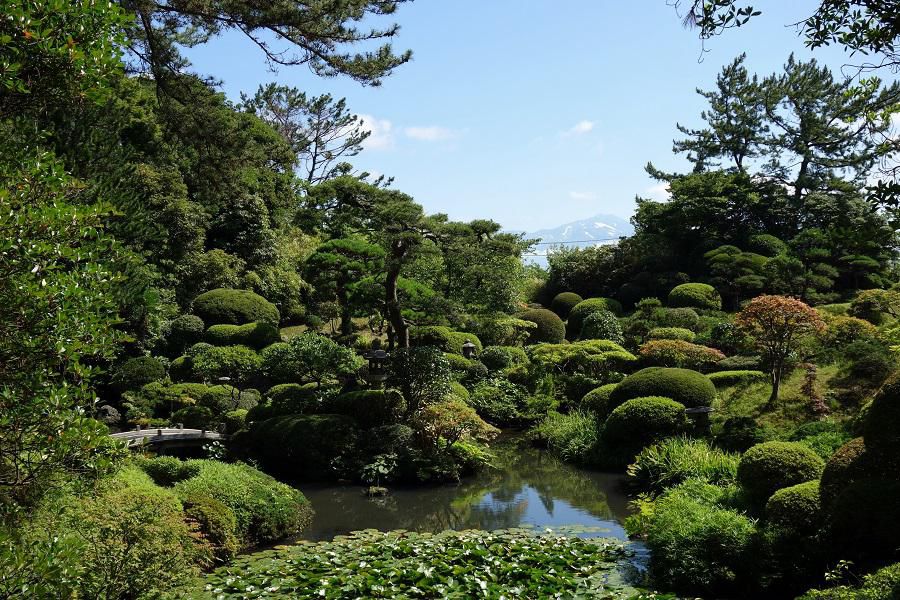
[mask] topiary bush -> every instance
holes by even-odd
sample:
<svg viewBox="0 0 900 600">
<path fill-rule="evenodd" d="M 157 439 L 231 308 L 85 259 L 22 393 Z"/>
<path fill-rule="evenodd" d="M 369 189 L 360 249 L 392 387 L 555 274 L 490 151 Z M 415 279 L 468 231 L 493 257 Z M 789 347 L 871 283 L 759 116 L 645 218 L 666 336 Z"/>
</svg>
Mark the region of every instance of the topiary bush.
<svg viewBox="0 0 900 600">
<path fill-rule="evenodd" d="M 606 298 L 590 298 L 584 300 L 571 309 L 566 326 L 569 336 L 573 338 L 581 332 L 585 320 L 589 314 L 600 311 L 607 311 L 612 313 L 617 316 L 622 315 L 622 307 L 620 303 L 612 299 Z"/>
<path fill-rule="evenodd" d="M 166 371 L 164 365 L 156 358 L 149 356 L 142 356 L 127 360 L 115 369 L 111 378 L 111 385 L 119 392 L 138 389 L 149 383 L 166 378 Z"/>
<path fill-rule="evenodd" d="M 685 307 L 679 308 L 664 308 L 654 311 L 652 316 L 656 326 L 665 327 L 673 327 L 689 329 L 694 331 L 699 329 L 700 322 L 700 318 L 698 314 L 693 308 Z"/>
<path fill-rule="evenodd" d="M 600 437 L 600 449 L 603 464 L 612 467 L 623 467 L 630 463 L 643 448 L 662 439 L 680 434 L 688 429 L 689 423 L 684 411 L 684 405 L 669 398 L 659 397 L 641 397 L 628 400 L 611 412 L 605 422 Z"/>
<path fill-rule="evenodd" d="M 248 409 L 241 408 L 229 411 L 223 416 L 226 434 L 232 434 L 244 428 L 246 424 Z"/>
<path fill-rule="evenodd" d="M 277 327 L 280 321 L 280 315 L 276 306 L 257 294 L 247 290 L 219 288 L 203 293 L 195 298 L 193 304 L 193 312 L 202 319 L 207 325 L 220 324 L 228 324 L 239 325 L 256 322 L 264 322 Z"/>
<path fill-rule="evenodd" d="M 225 378 L 238 385 L 247 384 L 259 378 L 262 370 L 263 364 L 261 356 L 248 346 L 236 345 L 234 346 L 211 346 L 196 354 L 192 359 L 193 372 L 204 381 L 215 382 Z"/>
<path fill-rule="evenodd" d="M 828 460 L 821 476 L 820 494 L 823 506 L 830 507 L 841 492 L 855 482 L 866 479 L 900 479 L 900 456 L 875 452 L 868 445 L 868 441 L 860 437 L 849 441 L 835 451 Z"/>
<path fill-rule="evenodd" d="M 720 310 L 722 306 L 721 297 L 714 287 L 707 284 L 699 283 L 685 283 L 675 287 L 670 291 L 667 302 L 668 306 L 675 308 L 695 308 L 709 310 Z"/>
<path fill-rule="evenodd" d="M 726 387 L 766 382 L 769 376 L 765 372 L 754 370 L 732 370 L 730 371 L 719 371 L 707 374 L 707 376 L 713 383 L 717 387 Z"/>
<path fill-rule="evenodd" d="M 731 356 L 719 361 L 714 368 L 717 371 L 753 370 L 761 371 L 762 363 L 762 359 L 758 356 Z"/>
<path fill-rule="evenodd" d="M 406 410 L 406 403 L 401 393 L 396 390 L 389 389 L 387 390 L 362 390 L 341 394 L 329 400 L 327 404 L 327 410 L 332 413 L 350 416 L 364 429 L 391 424 L 400 420 Z"/>
<path fill-rule="evenodd" d="M 801 535 L 812 535 L 819 529 L 823 522 L 823 517 L 818 480 L 813 480 L 776 490 L 766 502 L 765 511 L 766 522 L 783 530 Z"/>
<path fill-rule="evenodd" d="M 601 420 L 607 417 L 614 407 L 610 407 L 610 397 L 612 392 L 618 384 L 612 383 L 595 388 L 584 395 L 579 405 L 581 409 L 595 414 Z"/>
<path fill-rule="evenodd" d="M 737 416 L 726 419 L 721 430 L 715 437 L 715 442 L 717 446 L 729 451 L 738 452 L 744 452 L 749 448 L 766 440 L 766 434 L 753 417 Z"/>
<path fill-rule="evenodd" d="M 527 392 L 523 388 L 503 378 L 497 377 L 483 380 L 473 388 L 468 402 L 484 420 L 493 425 L 500 427 L 512 427 L 522 425 L 526 419 L 525 410 L 526 412 Z"/>
<path fill-rule="evenodd" d="M 771 441 L 752 446 L 742 457 L 738 469 L 738 479 L 748 498 L 758 506 L 762 506 L 775 491 L 811 480 L 818 479 L 824 468 L 824 461 L 814 452 L 805 445 L 795 442 Z"/>
<path fill-rule="evenodd" d="M 166 342 L 171 350 L 176 353 L 182 352 L 186 348 L 200 341 L 201 340 L 205 329 L 205 325 L 202 319 L 195 315 L 181 315 L 175 319 L 170 323 L 168 333 L 166 337 Z"/>
<path fill-rule="evenodd" d="M 520 319 L 534 323 L 538 326 L 534 329 L 529 330 L 527 344 L 550 343 L 557 344 L 562 342 L 566 336 L 566 326 L 560 318 L 556 314 L 549 310 L 545 309 L 531 309 L 519 315 Z"/>
<path fill-rule="evenodd" d="M 688 407 L 711 406 L 716 396 L 715 387 L 708 377 L 696 371 L 678 368 L 648 367 L 628 376 L 620 382 L 610 395 L 610 403 L 613 408 L 632 398 L 651 396 L 667 397 Z"/>
<path fill-rule="evenodd" d="M 194 378 L 192 359 L 187 356 L 179 356 L 170 363 L 169 370 L 169 376 L 172 381 L 177 383 L 189 381 Z"/>
<path fill-rule="evenodd" d="M 332 461 L 340 456 L 353 452 L 357 442 L 357 425 L 354 419 L 346 415 L 328 414 L 284 415 L 252 423 L 240 442 L 251 455 L 258 458 L 268 469 L 292 478 L 316 478 L 333 474 Z"/>
<path fill-rule="evenodd" d="M 219 562 L 228 562 L 236 556 L 242 545 L 238 536 L 236 516 L 230 508 L 218 500 L 204 495 L 196 495 L 185 498 L 182 502 L 184 509 L 184 516 L 188 522 L 195 524 L 204 541 L 210 545 L 215 559 Z"/>
<path fill-rule="evenodd" d="M 139 458 L 135 461 L 138 467 L 148 475 L 158 485 L 165 487 L 171 487 L 176 483 L 194 476 L 199 473 L 199 467 L 184 462 L 175 457 L 167 456 L 159 456 L 152 458 Z"/>
<path fill-rule="evenodd" d="M 828 588 L 823 590 L 811 590 L 795 600 L 895 600 L 900 597 L 900 562 L 865 576 L 860 587 L 841 586 Z"/>
<path fill-rule="evenodd" d="M 204 341 L 216 346 L 222 346 L 243 345 L 258 350 L 277 342 L 281 341 L 279 330 L 271 324 L 263 322 L 258 322 L 241 325 L 223 324 L 213 325 L 204 333 Z"/>
<path fill-rule="evenodd" d="M 215 424 L 215 416 L 212 410 L 204 406 L 188 406 L 175 411 L 170 418 L 173 423 L 181 423 L 185 428 L 200 429 L 213 429 Z"/>
<path fill-rule="evenodd" d="M 584 299 L 581 296 L 572 292 L 563 292 L 556 295 L 551 302 L 551 310 L 557 314 L 563 320 L 567 319 L 572 309 Z"/>
<path fill-rule="evenodd" d="M 624 344 L 624 338 L 621 325 L 615 315 L 608 311 L 604 310 L 590 313 L 584 319 L 580 335 L 580 339 L 594 339 L 609 340 L 619 344 Z"/>
<path fill-rule="evenodd" d="M 479 358 L 488 369 L 496 371 L 505 369 L 519 365 L 527 364 L 529 362 L 525 350 L 519 347 L 513 346 L 489 346 L 483 350 Z"/>
<path fill-rule="evenodd" d="M 719 350 L 681 340 L 667 339 L 649 340 L 640 346 L 639 353 L 645 364 L 656 366 L 696 369 L 708 369 L 724 358 L 724 354 Z"/>
<path fill-rule="evenodd" d="M 863 429 L 866 446 L 878 452 L 900 456 L 900 371 L 888 378 L 876 394 L 869 409 Z"/>
<path fill-rule="evenodd" d="M 693 342 L 697 335 L 689 329 L 678 327 L 658 327 L 650 330 L 647 336 L 652 340 L 662 339 L 669 340 L 679 340 L 687 342 Z"/>
</svg>

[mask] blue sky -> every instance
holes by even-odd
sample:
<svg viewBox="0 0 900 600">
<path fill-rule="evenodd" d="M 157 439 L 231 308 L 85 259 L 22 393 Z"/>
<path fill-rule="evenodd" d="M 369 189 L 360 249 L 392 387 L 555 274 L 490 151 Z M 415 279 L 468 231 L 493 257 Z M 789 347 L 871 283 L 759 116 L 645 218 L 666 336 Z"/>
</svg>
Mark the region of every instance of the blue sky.
<svg viewBox="0 0 900 600">
<path fill-rule="evenodd" d="M 243 90 L 252 93 L 259 84 L 276 81 L 316 94 L 327 92 L 347 99 L 348 108 L 364 117 L 373 130 L 367 149 L 352 161 L 358 168 L 395 177 L 394 187 L 414 196 L 430 212 L 445 212 L 453 219 L 492 218 L 508 229 L 536 230 L 603 213 L 630 217 L 636 196 L 663 197 L 664 192 L 642 170 L 648 161 L 665 170 L 686 169 L 686 162 L 670 152 L 676 121 L 696 127 L 704 104 L 694 88 L 710 89 L 721 66 L 746 51 L 748 69 L 764 75 L 779 69 L 791 51 L 803 59 L 812 56 L 790 25 L 813 12 L 818 0 L 760 0 L 754 5 L 764 13 L 746 26 L 709 41 L 702 62 L 698 62 L 700 43 L 695 33 L 684 29 L 666 0 L 420 0 L 401 7 L 394 18 L 402 28 L 395 46 L 414 50 L 413 61 L 397 70 L 380 88 L 366 88 L 349 80 L 316 78 L 306 67 L 282 68 L 277 74 L 268 70 L 261 54 L 242 35 L 231 32 L 187 52 L 196 71 L 222 79 L 225 93 L 236 101 Z M 838 70 L 848 59 L 839 49 L 816 50 L 814 57 Z"/>
</svg>

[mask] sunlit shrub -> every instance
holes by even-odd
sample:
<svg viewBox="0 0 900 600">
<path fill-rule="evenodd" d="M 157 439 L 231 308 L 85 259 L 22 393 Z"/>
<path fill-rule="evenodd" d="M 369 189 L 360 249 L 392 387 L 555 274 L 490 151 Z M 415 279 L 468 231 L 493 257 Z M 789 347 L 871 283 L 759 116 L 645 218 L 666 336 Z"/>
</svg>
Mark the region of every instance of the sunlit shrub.
<svg viewBox="0 0 900 600">
<path fill-rule="evenodd" d="M 761 443 L 750 448 L 742 457 L 738 470 L 738 480 L 750 499 L 759 505 L 763 505 L 774 492 L 780 489 L 819 478 L 824 467 L 824 461 L 815 453 L 805 445 L 795 442 L 782 442 L 774 441 Z"/>
</svg>

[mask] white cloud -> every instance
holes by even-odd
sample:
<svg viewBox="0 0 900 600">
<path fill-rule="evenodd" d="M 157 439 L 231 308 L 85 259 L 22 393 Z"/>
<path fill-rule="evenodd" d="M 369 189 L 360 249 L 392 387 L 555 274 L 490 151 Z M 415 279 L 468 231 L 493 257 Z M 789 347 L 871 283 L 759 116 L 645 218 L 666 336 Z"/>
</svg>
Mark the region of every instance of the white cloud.
<svg viewBox="0 0 900 600">
<path fill-rule="evenodd" d="M 596 125 L 596 121 L 582 120 L 561 134 L 564 136 L 569 136 L 582 135 L 588 133 L 593 130 Z"/>
<path fill-rule="evenodd" d="M 595 200 L 597 195 L 592 192 L 574 191 L 569 191 L 569 197 L 574 200 Z"/>
<path fill-rule="evenodd" d="M 392 148 L 394 145 L 394 138 L 393 125 L 390 120 L 382 119 L 378 119 L 370 115 L 363 115 L 359 115 L 362 122 L 362 129 L 370 132 L 369 137 L 363 142 L 363 146 L 367 149 L 383 150 Z"/>
<path fill-rule="evenodd" d="M 667 201 L 671 196 L 668 183 L 662 182 L 660 183 L 649 187 L 644 191 L 645 195 L 651 199 L 659 201 Z"/>
<path fill-rule="evenodd" d="M 450 140 L 459 137 L 459 133 L 450 129 L 438 126 L 422 126 L 418 127 L 408 127 L 404 129 L 404 134 L 408 137 L 416 140 L 430 142 Z"/>
</svg>

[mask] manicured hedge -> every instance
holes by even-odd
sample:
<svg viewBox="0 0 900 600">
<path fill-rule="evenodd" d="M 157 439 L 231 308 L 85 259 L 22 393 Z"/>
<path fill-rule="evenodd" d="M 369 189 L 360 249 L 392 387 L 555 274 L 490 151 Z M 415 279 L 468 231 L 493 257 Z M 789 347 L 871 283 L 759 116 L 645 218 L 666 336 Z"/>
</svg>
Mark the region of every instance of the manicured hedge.
<svg viewBox="0 0 900 600">
<path fill-rule="evenodd" d="M 138 389 L 147 384 L 165 378 L 166 374 L 165 368 L 159 360 L 150 356 L 142 356 L 126 360 L 114 370 L 111 382 L 114 388 L 120 392 Z"/>
<path fill-rule="evenodd" d="M 169 370 L 169 376 L 172 381 L 177 383 L 189 381 L 194 379 L 193 367 L 191 358 L 187 356 L 179 356 L 170 363 Z"/>
<path fill-rule="evenodd" d="M 215 416 L 212 410 L 204 406 L 188 406 L 175 411 L 170 418 L 173 423 L 181 423 L 185 428 L 200 429 L 213 429 L 215 425 Z"/>
<path fill-rule="evenodd" d="M 700 318 L 698 314 L 693 308 L 684 307 L 678 308 L 663 308 L 655 310 L 653 314 L 653 318 L 657 325 L 663 327 L 670 327 L 685 328 L 694 331 L 699 330 Z"/>
<path fill-rule="evenodd" d="M 556 295 L 551 302 L 550 308 L 562 319 L 566 319 L 569 315 L 572 309 L 579 303 L 583 301 L 583 298 L 578 294 L 571 292 L 563 292 Z"/>
<path fill-rule="evenodd" d="M 281 341 L 279 330 L 271 324 L 263 322 L 257 322 L 241 325 L 223 324 L 213 325 L 204 333 L 204 341 L 216 346 L 222 346 L 241 345 L 250 347 L 258 350 L 277 342 Z"/>
<path fill-rule="evenodd" d="M 762 371 L 750 370 L 734 370 L 732 371 L 721 371 L 710 373 L 707 376 L 713 383 L 717 387 L 725 387 L 753 383 L 764 382 L 768 379 L 768 375 Z"/>
<path fill-rule="evenodd" d="M 152 458 L 137 458 L 135 462 L 139 468 L 145 472 L 156 484 L 165 487 L 170 487 L 178 482 L 194 476 L 199 473 L 199 466 L 190 464 L 170 456 L 160 456 Z"/>
<path fill-rule="evenodd" d="M 532 322 L 536 324 L 537 328 L 530 330 L 527 342 L 528 344 L 547 343 L 560 343 L 565 339 L 566 333 L 566 326 L 560 318 L 552 311 L 545 309 L 531 309 L 519 315 L 519 319 Z"/>
<path fill-rule="evenodd" d="M 356 445 L 357 429 L 355 420 L 345 415 L 329 414 L 287 415 L 253 423 L 241 441 L 252 455 L 260 459 L 263 464 L 286 477 L 299 478 L 320 477 L 331 473 L 331 463 L 333 459 L 351 450 Z"/>
<path fill-rule="evenodd" d="M 624 343 L 624 339 L 621 325 L 617 317 L 609 311 L 604 310 L 590 313 L 584 319 L 580 334 L 581 340 L 594 339 L 609 340 L 619 344 Z"/>
<path fill-rule="evenodd" d="M 786 442 L 775 441 L 758 444 L 748 449 L 741 459 L 738 469 L 738 479 L 751 501 L 762 506 L 775 491 L 819 478 L 824 468 L 824 463 L 818 455 L 806 446 L 797 442 Z"/>
<path fill-rule="evenodd" d="M 681 340 L 669 339 L 657 339 L 648 341 L 640 346 L 639 353 L 645 364 L 656 366 L 698 369 L 706 369 L 711 367 L 721 360 L 725 358 L 724 354 L 719 350 Z"/>
<path fill-rule="evenodd" d="M 689 422 L 684 412 L 685 405 L 668 398 L 660 397 L 641 397 L 628 400 L 611 412 L 603 427 L 600 438 L 601 452 L 605 455 L 603 461 L 606 465 L 625 467 L 645 447 L 664 438 L 677 435 L 687 430 Z"/>
<path fill-rule="evenodd" d="M 170 347 L 174 350 L 180 352 L 185 348 L 198 342 L 201 340 L 205 329 L 205 325 L 202 319 L 195 315 L 181 315 L 172 321 L 169 326 L 169 331 L 166 339 Z"/>
<path fill-rule="evenodd" d="M 266 400 L 248 411 L 247 418 L 248 422 L 262 421 L 274 417 L 295 414 L 308 414 L 314 412 L 320 408 L 320 404 L 317 394 L 316 384 L 293 384 L 281 384 L 271 387 L 265 394 Z"/>
<path fill-rule="evenodd" d="M 621 304 L 615 300 L 607 298 L 590 298 L 584 300 L 571 309 L 566 326 L 568 331 L 569 337 L 573 338 L 580 334 L 585 320 L 588 315 L 594 312 L 601 311 L 608 311 L 618 316 L 623 312 Z"/>
<path fill-rule="evenodd" d="M 713 310 L 720 310 L 722 305 L 721 302 L 721 297 L 714 287 L 707 284 L 699 283 L 685 283 L 675 287 L 670 291 L 667 302 L 668 306 L 675 308 L 681 308 L 686 307 Z"/>
<path fill-rule="evenodd" d="M 613 391 L 610 397 L 610 403 L 613 408 L 632 398 L 651 396 L 667 397 L 688 407 L 711 406 L 716 396 L 715 387 L 708 377 L 696 371 L 678 368 L 648 367 L 626 377 Z"/>
<path fill-rule="evenodd" d="M 650 330 L 647 336 L 651 339 L 658 339 L 679 340 L 689 342 L 693 342 L 697 335 L 689 329 L 678 327 L 659 327 Z"/>
<path fill-rule="evenodd" d="M 863 433 L 867 446 L 873 450 L 884 453 L 900 456 L 900 371 L 888 378 L 876 395 L 869 409 L 863 428 Z"/>
<path fill-rule="evenodd" d="M 478 356 L 484 348 L 478 336 L 471 333 L 454 331 L 447 327 L 441 326 L 423 326 L 410 329 L 410 339 L 414 346 L 433 346 L 445 352 L 462 355 L 463 351 L 463 345 L 468 341 L 475 345 L 475 351 Z"/>
<path fill-rule="evenodd" d="M 399 421 L 406 411 L 406 403 L 401 393 L 396 390 L 389 389 L 387 390 L 364 390 L 345 393 L 332 398 L 327 404 L 329 412 L 346 415 L 353 418 L 362 428 L 367 429 L 378 426 L 387 425 Z"/>
<path fill-rule="evenodd" d="M 866 442 L 861 436 L 848 442 L 838 449 L 828 460 L 821 476 L 820 494 L 823 506 L 830 507 L 841 492 L 854 482 L 859 480 L 880 477 L 891 467 L 891 461 L 886 460 L 869 450 Z"/>
<path fill-rule="evenodd" d="M 207 325 L 220 324 L 230 324 L 239 325 L 256 322 L 264 322 L 277 327 L 280 321 L 280 315 L 276 306 L 252 291 L 220 288 L 203 293 L 195 298 L 193 304 L 193 312 L 202 319 Z"/>
<path fill-rule="evenodd" d="M 491 370 L 500 370 L 519 365 L 528 363 L 528 358 L 524 349 L 516 346 L 489 346 L 484 349 L 479 358 L 486 367 Z"/>
<path fill-rule="evenodd" d="M 601 419 L 605 419 L 613 409 L 610 406 L 610 398 L 612 391 L 616 388 L 617 384 L 613 383 L 604 385 L 596 388 L 585 394 L 580 403 L 579 407 L 594 414 Z"/>
<path fill-rule="evenodd" d="M 773 493 L 766 503 L 765 514 L 767 522 L 784 530 L 803 535 L 813 535 L 821 525 L 823 521 L 818 480 L 812 480 L 780 489 Z"/>
</svg>

